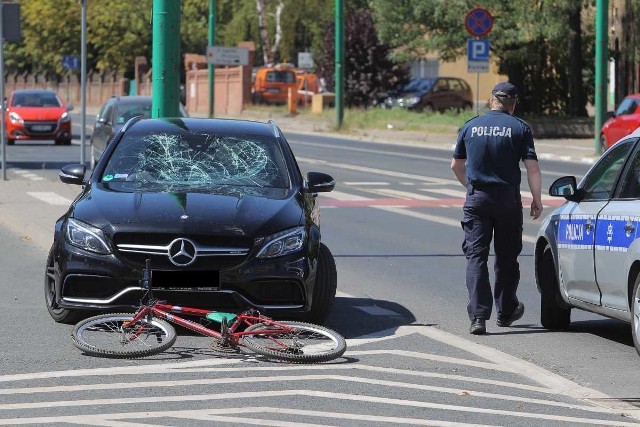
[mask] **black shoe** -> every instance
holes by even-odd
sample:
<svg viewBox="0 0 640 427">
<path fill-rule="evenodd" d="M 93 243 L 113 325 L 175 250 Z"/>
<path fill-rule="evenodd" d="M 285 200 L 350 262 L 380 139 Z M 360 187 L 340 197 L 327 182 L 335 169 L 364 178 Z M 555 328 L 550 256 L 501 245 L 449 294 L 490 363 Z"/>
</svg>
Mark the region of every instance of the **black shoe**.
<svg viewBox="0 0 640 427">
<path fill-rule="evenodd" d="M 518 320 L 523 316 L 525 309 L 523 303 L 519 302 L 518 305 L 511 314 L 510 316 L 498 316 L 496 323 L 498 327 L 509 327 L 514 322 Z"/>
<path fill-rule="evenodd" d="M 485 334 L 486 332 L 486 324 L 485 319 L 481 318 L 475 318 L 472 322 L 469 330 L 470 334 L 477 335 Z"/>
</svg>

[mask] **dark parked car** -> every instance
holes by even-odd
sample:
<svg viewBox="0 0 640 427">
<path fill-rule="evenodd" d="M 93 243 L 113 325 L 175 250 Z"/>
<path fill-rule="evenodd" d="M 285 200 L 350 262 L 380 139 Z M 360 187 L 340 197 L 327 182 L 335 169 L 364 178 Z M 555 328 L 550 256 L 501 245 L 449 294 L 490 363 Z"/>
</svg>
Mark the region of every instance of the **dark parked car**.
<svg viewBox="0 0 640 427">
<path fill-rule="evenodd" d="M 604 123 L 600 132 L 600 151 L 604 152 L 620 139 L 628 135 L 637 129 L 640 125 L 640 94 L 631 94 L 624 98 L 617 108 L 615 112 L 608 112 L 608 120 Z"/>
<path fill-rule="evenodd" d="M 473 103 L 472 91 L 467 82 L 462 79 L 453 77 L 438 77 L 436 78 L 421 78 L 412 80 L 407 84 L 385 99 L 381 106 L 385 108 L 403 107 L 411 110 L 431 112 L 438 111 L 442 112 L 449 109 L 462 110 L 471 110 Z"/>
<path fill-rule="evenodd" d="M 101 108 L 97 115 L 91 138 L 92 150 L 92 160 L 94 164 L 101 156 L 113 135 L 132 117 L 141 116 L 147 118 L 151 118 L 152 100 L 152 96 L 114 96 L 107 101 Z M 179 117 L 188 117 L 188 114 L 181 103 L 179 109 Z"/>
<path fill-rule="evenodd" d="M 139 282 L 146 258 L 151 260 L 154 295 L 175 305 L 236 310 L 258 304 L 269 315 L 321 323 L 328 317 L 335 296 L 337 279 L 334 259 L 330 251 L 321 241 L 317 193 L 332 191 L 336 183 L 331 176 L 315 171 L 302 176 L 291 149 L 279 128 L 272 122 L 194 118 L 150 119 L 131 119 L 114 137 L 89 178 L 85 176 L 85 165 L 67 165 L 59 172 L 63 183 L 82 185 L 81 193 L 55 225 L 54 240 L 46 265 L 45 288 L 46 305 L 53 319 L 59 322 L 72 322 L 82 315 L 82 310 L 110 311 L 130 308 L 139 302 L 142 290 Z"/>
</svg>

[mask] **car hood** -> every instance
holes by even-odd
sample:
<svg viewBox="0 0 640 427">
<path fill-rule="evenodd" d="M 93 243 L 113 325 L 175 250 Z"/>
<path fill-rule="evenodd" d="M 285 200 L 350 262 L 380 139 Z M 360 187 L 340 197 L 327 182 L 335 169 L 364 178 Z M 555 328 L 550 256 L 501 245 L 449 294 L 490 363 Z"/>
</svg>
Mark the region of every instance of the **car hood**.
<svg viewBox="0 0 640 427">
<path fill-rule="evenodd" d="M 60 119 L 63 113 L 67 111 L 66 108 L 60 107 L 10 107 L 8 111 L 17 113 L 22 119 L 27 121 L 32 120 L 36 121 L 51 120 L 51 121 Z"/>
<path fill-rule="evenodd" d="M 183 234 L 207 234 L 211 233 L 223 236 L 263 236 L 299 225 L 303 217 L 303 197 L 296 191 L 285 189 L 263 188 L 255 190 L 251 194 L 228 191 L 220 191 L 216 194 L 209 192 L 123 192 L 110 190 L 108 184 L 97 184 L 88 190 L 72 205 L 71 216 L 101 229 L 109 235 L 121 232 Z"/>
</svg>

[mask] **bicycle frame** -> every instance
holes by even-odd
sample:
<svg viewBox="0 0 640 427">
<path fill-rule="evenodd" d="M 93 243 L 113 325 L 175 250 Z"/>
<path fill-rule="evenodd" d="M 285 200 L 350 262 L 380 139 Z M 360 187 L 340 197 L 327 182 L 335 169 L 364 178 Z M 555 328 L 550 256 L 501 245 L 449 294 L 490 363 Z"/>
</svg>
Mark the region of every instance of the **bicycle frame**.
<svg viewBox="0 0 640 427">
<path fill-rule="evenodd" d="M 238 331 L 242 327 L 261 323 L 278 326 L 280 328 L 273 331 L 273 334 L 280 334 L 294 329 L 263 316 L 253 308 L 237 315 L 233 323 L 229 326 L 223 321 L 219 332 L 198 323 L 171 313 L 177 313 L 196 316 L 203 318 L 213 311 L 188 307 L 170 305 L 154 299 L 151 283 L 152 282 L 150 260 L 147 258 L 142 275 L 141 286 L 146 291 L 141 300 L 141 306 L 130 322 L 126 322 L 125 327 L 129 324 L 135 324 L 144 317 L 156 317 L 181 326 L 205 336 L 216 338 L 224 343 L 236 346 L 240 345 L 240 337 L 247 335 L 269 335 L 270 331 L 266 329 L 255 332 Z M 134 338 L 145 332 L 141 329 L 138 334 L 131 334 Z"/>
<path fill-rule="evenodd" d="M 230 344 L 239 345 L 239 339 L 245 335 L 253 335 L 257 332 L 249 332 L 237 331 L 243 326 L 249 326 L 258 323 L 263 323 L 280 327 L 273 334 L 278 334 L 292 329 L 284 325 L 270 319 L 257 315 L 251 314 L 252 310 L 238 314 L 233 323 L 227 327 L 223 326 L 221 333 L 196 322 L 195 322 L 170 313 L 178 313 L 195 316 L 204 317 L 212 311 L 156 302 L 152 302 L 148 305 L 144 305 L 135 315 L 130 323 L 134 324 L 146 316 L 154 316 L 184 327 L 205 336 L 212 337 L 221 340 L 231 340 Z M 259 330 L 260 335 L 269 335 L 269 330 Z"/>
</svg>

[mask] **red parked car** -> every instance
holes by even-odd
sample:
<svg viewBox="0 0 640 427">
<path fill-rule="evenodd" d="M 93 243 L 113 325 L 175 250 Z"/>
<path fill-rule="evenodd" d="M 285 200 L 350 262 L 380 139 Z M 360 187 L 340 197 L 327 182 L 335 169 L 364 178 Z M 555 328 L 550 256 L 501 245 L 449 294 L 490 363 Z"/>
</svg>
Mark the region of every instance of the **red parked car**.
<svg viewBox="0 0 640 427">
<path fill-rule="evenodd" d="M 18 140 L 54 140 L 56 145 L 69 145 L 72 140 L 70 111 L 73 107 L 68 105 L 53 91 L 38 89 L 14 90 L 8 99 L 5 113 L 6 119 L 7 145 L 12 145 Z"/>
<path fill-rule="evenodd" d="M 622 138 L 630 134 L 640 126 L 640 94 L 630 94 L 621 102 L 615 112 L 608 112 L 609 117 L 603 125 L 600 134 L 600 147 L 601 153 L 605 151 Z"/>
</svg>

